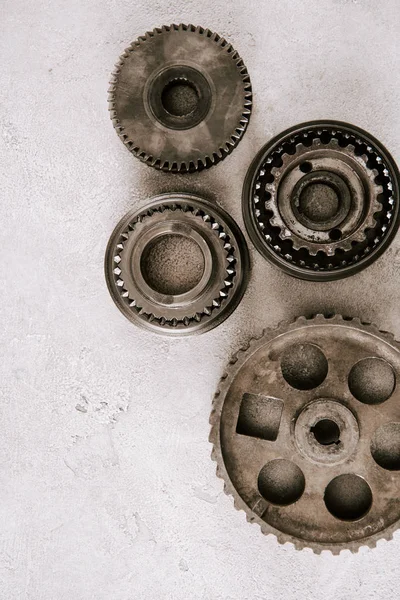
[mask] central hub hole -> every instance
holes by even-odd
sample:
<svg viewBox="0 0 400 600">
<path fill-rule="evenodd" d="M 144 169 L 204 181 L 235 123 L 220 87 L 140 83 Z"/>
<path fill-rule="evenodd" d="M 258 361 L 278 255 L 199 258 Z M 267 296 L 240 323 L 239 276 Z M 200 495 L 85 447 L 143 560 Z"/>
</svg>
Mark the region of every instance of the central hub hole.
<svg viewBox="0 0 400 600">
<path fill-rule="evenodd" d="M 180 234 L 163 234 L 148 244 L 141 257 L 141 271 L 146 282 L 152 289 L 161 294 L 170 295 L 177 295 L 185 293 L 194 288 L 200 281 L 204 273 L 205 263 L 203 252 L 198 244 L 192 239 Z"/>
<path fill-rule="evenodd" d="M 323 445 L 340 444 L 340 430 L 337 424 L 333 420 L 329 419 L 322 419 L 315 424 L 311 429 L 311 431 L 319 444 Z"/>
<path fill-rule="evenodd" d="M 198 106 L 199 98 L 196 88 L 191 82 L 185 79 L 175 79 L 167 84 L 162 91 L 161 100 L 164 109 L 173 116 L 182 117 L 186 116 L 194 112 Z"/>
<path fill-rule="evenodd" d="M 323 223 L 332 219 L 339 212 L 340 202 L 337 192 L 330 186 L 323 183 L 311 183 L 302 190 L 299 201 L 299 210 L 308 219 L 316 223 Z"/>
</svg>

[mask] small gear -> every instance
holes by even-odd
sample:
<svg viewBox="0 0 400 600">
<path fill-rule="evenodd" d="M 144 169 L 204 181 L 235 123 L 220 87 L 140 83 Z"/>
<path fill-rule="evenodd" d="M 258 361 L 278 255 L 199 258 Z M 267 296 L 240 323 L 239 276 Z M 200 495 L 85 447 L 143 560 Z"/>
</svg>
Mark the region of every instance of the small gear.
<svg viewBox="0 0 400 600">
<path fill-rule="evenodd" d="M 205 28 L 182 24 L 157 28 L 141 37 L 130 45 L 121 57 L 112 76 L 109 92 L 109 108 L 114 126 L 123 142 L 132 153 L 148 165 L 170 172 L 191 172 L 212 166 L 229 154 L 242 138 L 250 118 L 252 99 L 250 79 L 242 59 L 229 43 L 218 35 Z"/>
<path fill-rule="evenodd" d="M 400 430 L 399 409 L 400 346 L 391 335 L 357 319 L 319 315 L 309 319 L 301 317 L 291 324 L 281 324 L 276 330 L 266 330 L 260 338 L 254 339 L 232 359 L 215 396 L 211 418 L 212 457 L 217 463 L 217 474 L 225 481 L 225 491 L 234 497 L 235 508 L 245 510 L 248 522 L 260 524 L 263 534 L 274 534 L 281 543 L 291 542 L 298 550 L 307 547 L 318 553 L 326 549 L 337 555 L 344 548 L 354 552 L 364 545 L 374 547 L 380 538 L 390 539 L 400 524 Z"/>
<path fill-rule="evenodd" d="M 182 194 L 165 194 L 155 198 L 145 208 L 129 212 L 116 227 L 111 237 L 106 251 L 105 266 L 106 278 L 109 290 L 117 306 L 129 320 L 159 333 L 177 335 L 203 332 L 213 328 L 227 318 L 237 306 L 244 292 L 250 267 L 247 247 L 244 238 L 235 222 L 220 208 L 207 201 L 194 196 Z"/>
<path fill-rule="evenodd" d="M 260 252 L 291 275 L 310 280 L 332 280 L 351 275 L 373 262 L 391 242 L 399 226 L 399 174 L 393 159 L 384 147 L 367 133 L 351 125 L 332 121 L 303 123 L 282 133 L 265 146 L 254 159 L 246 178 L 243 194 L 243 212 L 249 234 Z"/>
</svg>

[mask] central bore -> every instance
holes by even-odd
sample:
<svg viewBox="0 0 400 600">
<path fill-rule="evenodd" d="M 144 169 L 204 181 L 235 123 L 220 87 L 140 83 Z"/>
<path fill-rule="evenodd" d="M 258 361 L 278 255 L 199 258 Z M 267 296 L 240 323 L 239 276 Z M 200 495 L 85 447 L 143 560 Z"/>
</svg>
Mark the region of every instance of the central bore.
<svg viewBox="0 0 400 600">
<path fill-rule="evenodd" d="M 308 219 L 316 223 L 323 223 L 334 218 L 338 212 L 340 207 L 340 201 L 337 193 L 331 186 L 323 183 L 311 183 L 302 190 L 299 200 L 299 211 Z"/>
<path fill-rule="evenodd" d="M 168 295 L 179 295 L 187 292 L 195 287 L 200 281 L 204 273 L 205 263 L 203 252 L 198 244 L 192 239 L 180 234 L 165 234 L 158 237 L 147 245 L 141 257 L 141 271 L 146 282 L 152 289 L 161 294 Z"/>
<path fill-rule="evenodd" d="M 340 441 L 340 430 L 337 424 L 333 420 L 329 419 L 322 419 L 315 424 L 311 429 L 311 431 L 319 444 L 324 445 L 338 444 Z"/>
<path fill-rule="evenodd" d="M 163 89 L 161 97 L 161 101 L 164 108 L 169 114 L 179 117 L 184 117 L 194 112 L 198 108 L 199 97 L 195 86 L 189 81 L 185 79 L 177 79 L 169 82 Z"/>
</svg>

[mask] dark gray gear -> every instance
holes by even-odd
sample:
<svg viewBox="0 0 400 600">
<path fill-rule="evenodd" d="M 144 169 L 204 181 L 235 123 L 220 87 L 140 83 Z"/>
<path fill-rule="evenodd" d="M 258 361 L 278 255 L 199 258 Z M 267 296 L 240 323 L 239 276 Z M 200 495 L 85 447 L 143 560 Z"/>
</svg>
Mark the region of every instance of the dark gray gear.
<svg viewBox="0 0 400 600">
<path fill-rule="evenodd" d="M 147 33 L 129 46 L 120 59 L 113 74 L 109 91 L 109 108 L 114 126 L 123 142 L 132 153 L 148 165 L 170 172 L 191 172 L 211 166 L 226 157 L 238 143 L 245 132 L 250 117 L 252 96 L 250 79 L 242 59 L 227 41 L 209 30 L 194 26 L 181 24 L 161 27 Z"/>
<path fill-rule="evenodd" d="M 374 546 L 380 538 L 390 539 L 400 523 L 400 418 L 399 407 L 400 347 L 391 334 L 380 331 L 374 325 L 338 316 L 326 317 L 318 315 L 310 319 L 301 317 L 292 323 L 281 323 L 276 330 L 268 330 L 235 355 L 221 381 L 212 406 L 210 441 L 214 444 L 212 457 L 217 463 L 217 474 L 225 481 L 225 491 L 234 497 L 235 507 L 245 511 L 249 522 L 259 524 L 264 534 L 274 534 L 281 543 L 291 542 L 299 549 L 308 547 L 319 553 L 326 549 L 337 555 L 344 548 L 356 552 L 362 545 Z"/>
<path fill-rule="evenodd" d="M 389 245 L 399 227 L 399 174 L 394 160 L 385 148 L 369 134 L 349 124 L 331 121 L 317 121 L 299 125 L 284 132 L 264 146 L 254 160 L 247 174 L 243 192 L 243 214 L 249 234 L 257 248 L 264 256 L 288 273 L 299 278 L 320 281 L 333 280 L 351 275 L 372 263 Z"/>
<path fill-rule="evenodd" d="M 164 194 L 153 199 L 151 203 L 141 209 L 132 211 L 123 218 L 112 234 L 106 251 L 105 264 L 106 280 L 113 300 L 124 315 L 134 323 L 162 334 L 181 335 L 204 332 L 213 328 L 227 318 L 237 306 L 244 293 L 250 268 L 247 246 L 238 226 L 225 211 L 210 202 L 191 195 L 179 194 Z"/>
</svg>

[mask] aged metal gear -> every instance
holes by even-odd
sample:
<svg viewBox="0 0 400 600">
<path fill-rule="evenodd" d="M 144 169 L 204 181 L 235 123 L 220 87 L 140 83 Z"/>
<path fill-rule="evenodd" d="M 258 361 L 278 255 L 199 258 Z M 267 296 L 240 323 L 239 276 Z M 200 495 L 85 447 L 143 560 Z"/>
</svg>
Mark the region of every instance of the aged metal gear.
<svg viewBox="0 0 400 600">
<path fill-rule="evenodd" d="M 148 165 L 170 172 L 191 172 L 212 166 L 229 154 L 242 138 L 250 118 L 252 98 L 250 78 L 242 59 L 229 43 L 217 34 L 201 27 L 180 24 L 157 28 L 141 37 L 127 48 L 121 57 L 112 76 L 109 92 L 109 108 L 114 126 L 123 142 L 132 153 Z"/>
<path fill-rule="evenodd" d="M 243 192 L 243 214 L 248 232 L 258 251 L 286 272 L 300 278 L 320 281 L 333 280 L 351 275 L 367 266 L 383 253 L 392 240 L 399 226 L 399 173 L 393 158 L 379 142 L 366 132 L 349 124 L 332 121 L 317 121 L 299 125 L 280 134 L 263 147 L 254 160 L 247 175 Z"/>
<path fill-rule="evenodd" d="M 217 474 L 225 481 L 225 491 L 234 497 L 235 507 L 245 511 L 249 522 L 259 523 L 264 534 L 274 534 L 281 543 L 292 542 L 297 549 L 308 547 L 319 553 L 326 549 L 337 555 L 344 548 L 354 552 L 364 545 L 373 547 L 380 538 L 390 539 L 400 523 L 400 389 L 396 385 L 400 372 L 400 346 L 391 335 L 357 319 L 318 316 L 308 319 L 301 317 L 291 324 L 282 324 L 275 330 L 266 330 L 260 338 L 253 340 L 232 359 L 216 394 L 210 421 L 212 425 L 210 439 L 214 446 L 212 456 L 217 463 Z"/>
<path fill-rule="evenodd" d="M 238 305 L 244 292 L 250 267 L 246 242 L 239 228 L 230 216 L 218 206 L 196 196 L 176 193 L 160 195 L 149 204 L 139 210 L 133 210 L 123 217 L 112 234 L 106 251 L 105 268 L 107 284 L 113 300 L 124 315 L 132 322 L 162 334 L 177 335 L 200 333 L 212 329 L 228 317 Z"/>
</svg>

